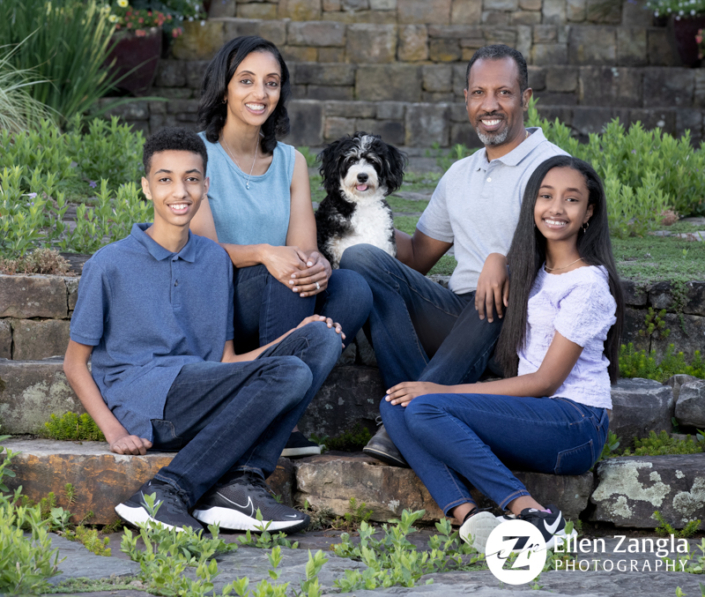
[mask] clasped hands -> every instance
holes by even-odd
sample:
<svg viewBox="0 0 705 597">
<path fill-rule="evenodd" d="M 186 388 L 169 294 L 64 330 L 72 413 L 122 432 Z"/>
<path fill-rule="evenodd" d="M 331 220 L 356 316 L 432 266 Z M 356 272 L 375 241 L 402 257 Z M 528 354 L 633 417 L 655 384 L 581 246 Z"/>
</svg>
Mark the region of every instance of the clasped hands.
<svg viewBox="0 0 705 597">
<path fill-rule="evenodd" d="M 263 263 L 271 275 L 302 297 L 314 296 L 327 288 L 329 278 L 332 270 L 329 261 L 317 251 L 313 251 L 307 256 L 305 252 L 294 246 L 281 246 L 279 247 L 271 247 Z"/>
</svg>

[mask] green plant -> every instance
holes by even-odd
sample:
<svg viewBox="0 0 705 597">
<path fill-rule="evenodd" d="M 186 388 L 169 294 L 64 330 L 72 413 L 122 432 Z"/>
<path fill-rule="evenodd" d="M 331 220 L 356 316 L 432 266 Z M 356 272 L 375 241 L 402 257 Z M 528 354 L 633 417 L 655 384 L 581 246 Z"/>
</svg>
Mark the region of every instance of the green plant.
<svg viewBox="0 0 705 597">
<path fill-rule="evenodd" d="M 248 530 L 245 535 L 238 538 L 239 543 L 243 546 L 254 547 L 264 549 L 269 549 L 282 546 L 293 549 L 298 548 L 298 542 L 293 543 L 286 538 L 286 534 L 280 531 L 279 533 L 273 534 L 267 531 L 272 522 L 263 523 L 263 518 L 261 512 L 258 508 L 254 517 L 261 523 L 258 528 L 259 532 L 254 535 Z"/>
<path fill-rule="evenodd" d="M 661 558 L 667 565 L 666 570 L 669 570 L 668 565 L 672 566 L 671 570 L 680 571 L 693 574 L 705 574 L 705 538 L 701 540 L 701 544 L 696 546 L 700 553 L 698 555 L 695 549 L 690 550 L 689 554 L 679 555 L 675 561 L 667 557 Z M 705 585 L 700 583 L 701 590 L 705 595 Z"/>
<path fill-rule="evenodd" d="M 73 441 L 105 441 L 105 437 L 91 417 L 86 413 L 79 415 L 73 412 L 69 412 L 59 417 L 52 413 L 50 420 L 45 423 L 44 435 L 51 439 Z"/>
<path fill-rule="evenodd" d="M 481 567 L 484 557 L 476 553 L 474 549 L 460 540 L 457 532 L 453 532 L 449 521 L 445 520 L 435 524 L 439 534 L 431 537 L 429 541 L 430 551 L 419 552 L 415 545 L 407 539 L 408 535 L 415 531 L 413 524 L 423 516 L 424 511 L 410 512 L 404 509 L 400 520 L 393 521 L 392 525 L 383 525 L 384 536 L 380 539 L 374 539 L 374 529 L 365 522 L 361 523 L 359 531 L 360 539 L 359 544 L 353 544 L 348 533 L 341 534 L 341 543 L 333 546 L 333 551 L 340 557 L 346 557 L 361 561 L 368 567 L 364 570 L 346 570 L 344 578 L 335 580 L 335 586 L 343 592 L 351 592 L 359 590 L 373 590 L 381 587 L 385 588 L 397 585 L 408 587 L 414 586 L 423 575 L 455 569 L 466 569 L 471 566 Z M 464 563 L 461 556 L 470 556 L 469 562 Z"/>
<path fill-rule="evenodd" d="M 654 511 L 652 517 L 660 523 L 655 530 L 657 534 L 668 537 L 672 535 L 676 538 L 688 538 L 693 536 L 697 532 L 701 522 L 701 520 L 693 520 L 687 523 L 683 529 L 679 530 L 674 529 L 664 518 L 662 514 L 658 511 Z"/>
<path fill-rule="evenodd" d="M 446 152 L 441 151 L 437 143 L 432 146 L 432 148 L 436 154 L 436 164 L 445 172 L 456 162 L 475 153 L 478 150 L 475 148 L 471 149 L 463 144 L 457 144 L 452 147 Z"/>
<path fill-rule="evenodd" d="M 6 259 L 0 258 L 0 273 L 12 275 L 17 274 L 48 274 L 66 276 L 71 276 L 76 275 L 70 272 L 70 263 L 55 250 L 49 249 L 35 249 L 35 250 L 15 259 Z"/>
<path fill-rule="evenodd" d="M 306 161 L 308 168 L 313 168 L 317 166 L 319 160 L 318 155 L 311 151 L 309 147 L 303 146 L 298 148 L 298 150 L 304 157 Z"/>
<path fill-rule="evenodd" d="M 614 432 L 608 430 L 608 436 L 606 440 L 601 454 L 597 461 L 598 462 L 606 458 L 614 457 L 618 455 L 617 450 L 619 448 L 620 442 L 618 438 Z M 582 521 L 578 521 L 579 523 Z"/>
<path fill-rule="evenodd" d="M 662 382 L 677 374 L 686 374 L 705 379 L 705 366 L 700 351 L 696 351 L 688 364 L 682 352 L 675 354 L 675 348 L 673 344 L 669 345 L 664 356 L 658 360 L 654 349 L 648 355 L 645 350 L 636 351 L 632 342 L 626 346 L 622 345 L 620 349 L 619 358 L 620 375 L 627 378 L 636 377 L 656 380 Z"/>
<path fill-rule="evenodd" d="M 666 323 L 664 319 L 666 315 L 666 309 L 662 309 L 657 312 L 650 306 L 645 317 L 645 328 L 638 331 L 639 336 L 649 338 L 653 337 L 660 338 L 667 338 L 670 334 L 670 329 L 665 328 Z"/>
<path fill-rule="evenodd" d="M 374 511 L 368 508 L 365 502 L 358 503 L 354 497 L 349 499 L 348 510 L 342 517 L 336 517 L 330 524 L 331 528 L 338 530 L 343 530 L 350 532 L 357 530 L 363 523 L 368 523 Z"/>
<path fill-rule="evenodd" d="M 145 24 L 147 18 L 152 17 L 155 25 L 161 27 L 173 37 L 178 37 L 182 32 L 182 24 L 184 20 L 191 21 L 205 19 L 207 16 L 200 1 L 196 0 L 134 0 L 130 3 L 126 0 L 110 0 L 107 4 L 112 13 L 110 18 L 112 22 L 125 24 L 131 22 L 134 30 L 150 26 Z M 161 19 L 157 20 L 156 15 L 162 15 Z M 140 17 L 146 20 L 142 22 L 138 21 Z"/>
<path fill-rule="evenodd" d="M 20 70 L 32 70 L 37 79 L 43 81 L 27 88 L 28 93 L 35 99 L 55 111 L 62 125 L 75 116 L 84 113 L 94 107 L 99 99 L 108 92 L 116 81 L 116 75 L 104 67 L 111 49 L 111 37 L 115 28 L 109 20 L 109 9 L 98 4 L 97 0 L 3 0 L 0 4 L 0 45 L 17 44 L 25 40 L 12 56 L 12 63 Z M 102 107 L 102 112 L 128 100 L 124 98 Z"/>
<path fill-rule="evenodd" d="M 705 451 L 705 442 L 701 441 L 694 441 L 693 436 L 688 436 L 687 439 L 677 439 L 669 436 L 667 432 L 663 430 L 657 435 L 655 431 L 652 430 L 647 438 L 634 438 L 634 447 L 633 451 L 629 448 L 625 449 L 622 456 L 653 456 L 675 454 L 693 454 Z"/>
<path fill-rule="evenodd" d="M 359 452 L 368 443 L 372 436 L 371 432 L 367 428 L 362 426 L 359 422 L 356 422 L 352 429 L 343 432 L 337 436 L 330 438 L 325 438 L 325 444 L 328 450 L 332 450 L 350 452 Z"/>
<path fill-rule="evenodd" d="M 646 4 L 647 8 L 651 9 L 656 17 L 663 16 L 674 16 L 675 18 L 688 17 L 699 15 L 705 13 L 705 0 L 648 0 Z"/>
<path fill-rule="evenodd" d="M 28 88 L 39 83 L 36 79 L 32 70 L 16 68 L 12 62 L 12 56 L 26 39 L 13 49 L 6 46 L 0 46 L 0 97 L 0 129 L 6 130 L 11 133 L 17 133 L 33 127 L 50 116 L 50 112 L 43 104 L 32 97 L 28 92 Z"/>
<path fill-rule="evenodd" d="M 109 546 L 110 541 L 108 537 L 100 538 L 97 529 L 90 529 L 83 525 L 78 525 L 75 529 L 66 531 L 63 535 L 69 540 L 81 542 L 88 550 L 97 555 L 107 557 L 111 556 L 111 549 Z"/>
</svg>

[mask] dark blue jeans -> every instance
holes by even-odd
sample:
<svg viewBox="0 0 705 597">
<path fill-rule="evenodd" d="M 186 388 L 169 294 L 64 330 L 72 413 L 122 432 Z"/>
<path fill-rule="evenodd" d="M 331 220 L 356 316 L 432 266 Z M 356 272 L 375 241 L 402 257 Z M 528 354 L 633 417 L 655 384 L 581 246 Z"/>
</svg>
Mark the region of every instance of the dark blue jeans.
<svg viewBox="0 0 705 597">
<path fill-rule="evenodd" d="M 179 450 L 172 462 L 157 473 L 156 478 L 176 487 L 190 508 L 205 492 L 219 481 L 226 482 L 236 471 L 249 470 L 268 476 L 274 471 L 279 457 L 295 425 L 339 358 L 342 344 L 340 336 L 322 322 L 316 322 L 299 329 L 252 361 L 240 363 L 203 362 L 184 366 L 174 382 L 167 396 L 163 420 L 153 420 L 154 447 L 163 450 Z"/>
<path fill-rule="evenodd" d="M 369 318 L 369 332 L 386 389 L 404 381 L 428 381 L 449 385 L 476 382 L 485 371 L 501 329 L 501 321 L 496 316 L 493 323 L 479 319 L 474 303 L 474 292 L 458 295 L 436 283 L 372 245 L 362 244 L 348 248 L 344 253 L 340 265 L 341 269 L 355 270 L 364 278 L 372 291 L 373 303 Z"/>
<path fill-rule="evenodd" d="M 605 409 L 586 406 L 565 398 L 539 398 L 476 394 L 431 394 L 415 398 L 406 408 L 382 401 L 381 413 L 386 427 L 395 444 L 424 483 L 439 506 L 446 513 L 462 503 L 473 501 L 463 479 L 467 480 L 482 493 L 504 508 L 517 497 L 530 495 L 524 485 L 511 473 L 510 468 L 554 474 L 577 475 L 589 470 L 601 453 L 608 431 L 609 420 Z"/>
<path fill-rule="evenodd" d="M 269 343 L 296 326 L 305 318 L 314 314 L 326 315 L 340 324 L 346 336 L 345 346 L 351 342 L 367 319 L 372 305 L 372 294 L 365 280 L 354 272 L 337 270 L 333 271 L 326 290 L 314 296 L 302 298 L 277 280 L 269 273 L 264 264 L 235 270 L 235 349 L 240 354 Z"/>
</svg>

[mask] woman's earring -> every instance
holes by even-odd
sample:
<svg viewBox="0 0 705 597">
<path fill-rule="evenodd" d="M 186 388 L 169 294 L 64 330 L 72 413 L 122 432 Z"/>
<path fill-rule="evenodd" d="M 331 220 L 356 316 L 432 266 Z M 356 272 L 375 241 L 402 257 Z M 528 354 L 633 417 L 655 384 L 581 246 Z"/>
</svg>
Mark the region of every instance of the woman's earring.
<svg viewBox="0 0 705 597">
<path fill-rule="evenodd" d="M 583 225 L 582 229 L 584 233 L 586 233 L 588 228 L 589 228 L 589 222 L 587 222 Z"/>
</svg>

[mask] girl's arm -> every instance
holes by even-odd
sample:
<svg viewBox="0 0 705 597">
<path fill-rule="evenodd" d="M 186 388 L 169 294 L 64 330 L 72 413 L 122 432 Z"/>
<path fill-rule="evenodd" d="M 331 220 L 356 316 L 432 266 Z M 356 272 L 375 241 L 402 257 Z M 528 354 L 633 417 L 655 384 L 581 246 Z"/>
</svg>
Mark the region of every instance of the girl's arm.
<svg viewBox="0 0 705 597">
<path fill-rule="evenodd" d="M 146 439 L 130 434 L 113 414 L 104 401 L 87 365 L 93 347 L 69 340 L 63 368 L 69 383 L 88 413 L 93 419 L 104 434 L 112 452 L 119 454 L 146 454 L 146 450 L 152 447 L 152 443 Z"/>
<path fill-rule="evenodd" d="M 305 267 L 304 263 L 297 247 L 277 247 L 266 244 L 244 245 L 226 243 L 218 243 L 225 249 L 234 265 L 239 268 L 263 264 L 276 279 L 287 286 L 293 272 L 299 271 L 301 267 Z M 190 224 L 190 228 L 193 233 L 210 239 L 215 242 L 219 242 L 213 217 L 207 197 L 204 197 L 196 214 Z"/>
<path fill-rule="evenodd" d="M 489 382 L 448 386 L 426 382 L 403 382 L 389 389 L 385 400 L 405 406 L 417 396 L 434 393 L 486 394 L 531 397 L 541 397 L 553 395 L 564 382 L 577 362 L 584 348 L 556 332 L 540 367 L 535 373 Z"/>
</svg>

